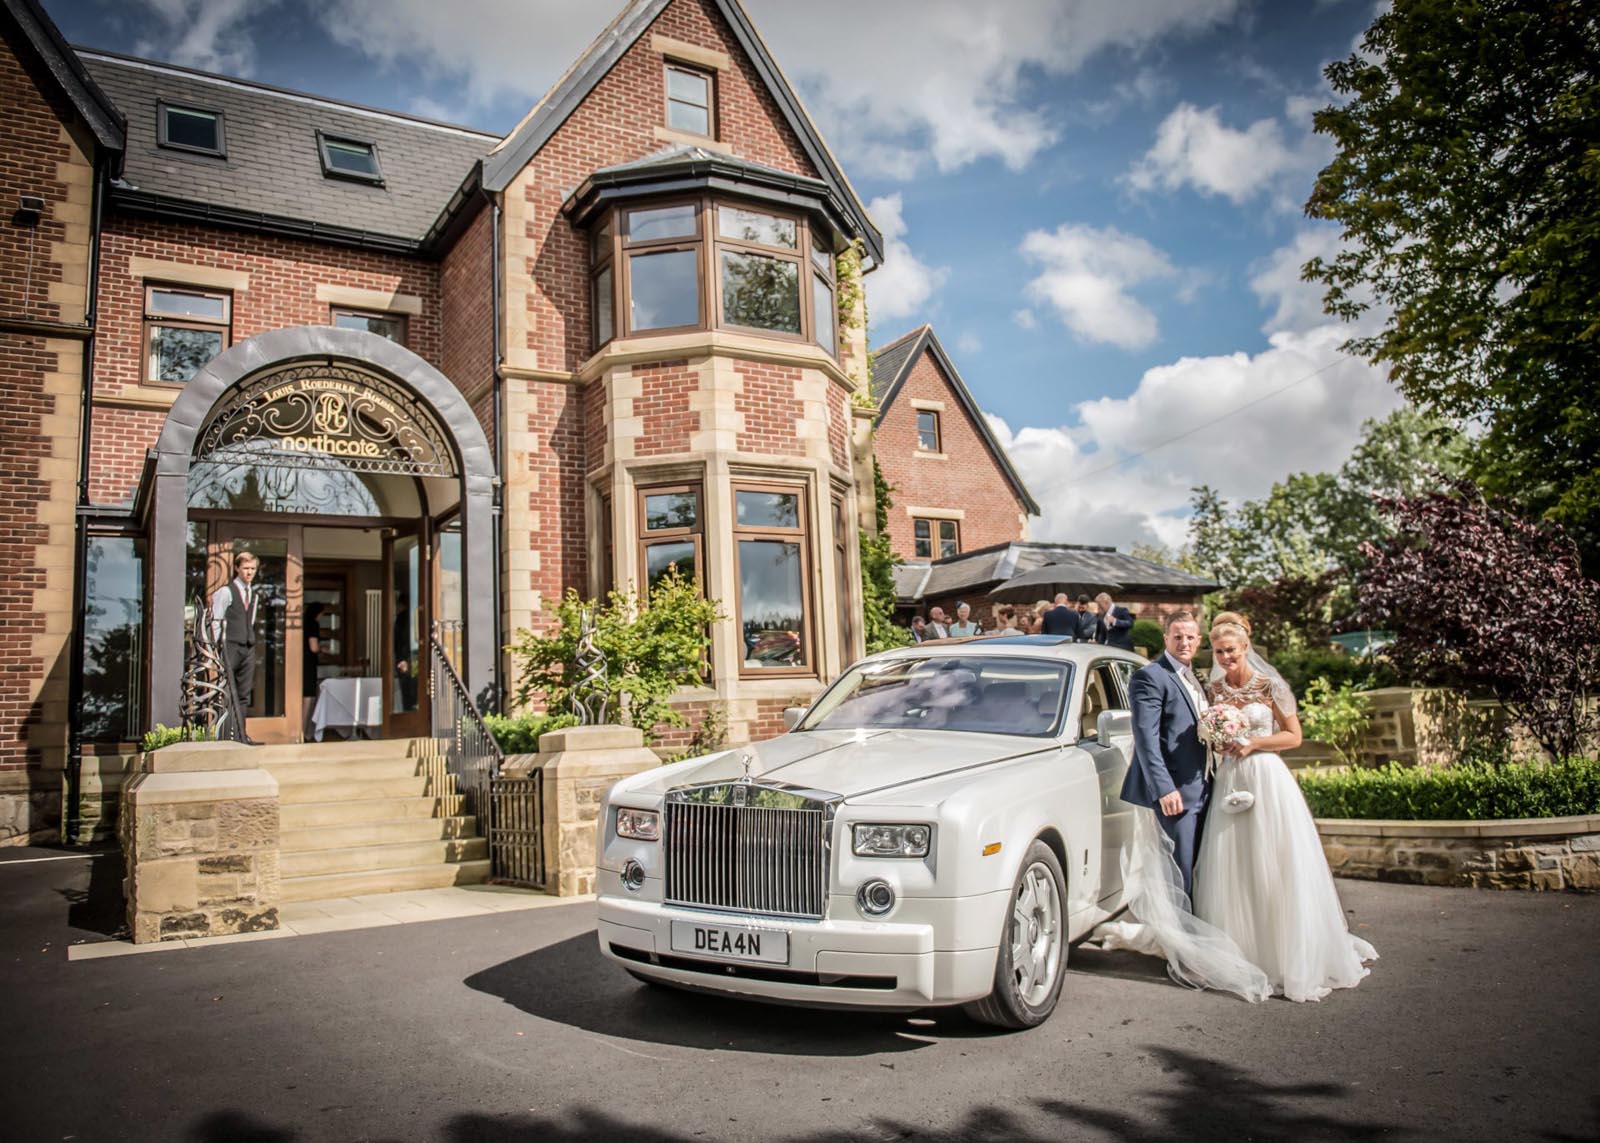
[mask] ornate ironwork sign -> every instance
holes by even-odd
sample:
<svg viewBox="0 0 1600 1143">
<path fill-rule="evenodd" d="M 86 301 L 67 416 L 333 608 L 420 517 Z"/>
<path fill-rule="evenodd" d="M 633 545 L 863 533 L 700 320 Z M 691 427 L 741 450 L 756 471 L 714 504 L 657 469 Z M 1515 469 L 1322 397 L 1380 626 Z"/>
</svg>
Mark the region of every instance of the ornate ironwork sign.
<svg viewBox="0 0 1600 1143">
<path fill-rule="evenodd" d="M 292 366 L 244 382 L 215 409 L 198 440 L 196 461 L 290 467 L 320 467 L 330 464 L 359 472 L 455 477 L 459 472 L 447 435 L 430 412 L 411 394 L 387 379 L 349 366 L 323 363 Z"/>
</svg>

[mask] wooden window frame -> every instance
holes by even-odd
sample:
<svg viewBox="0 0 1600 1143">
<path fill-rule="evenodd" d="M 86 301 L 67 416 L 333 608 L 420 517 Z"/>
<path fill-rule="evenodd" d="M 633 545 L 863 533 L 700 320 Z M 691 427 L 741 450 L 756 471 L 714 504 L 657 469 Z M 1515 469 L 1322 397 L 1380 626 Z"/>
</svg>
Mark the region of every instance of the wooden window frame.
<svg viewBox="0 0 1600 1143">
<path fill-rule="evenodd" d="M 158 100 L 157 109 L 158 147 L 188 153 L 223 158 L 227 158 L 225 115 L 221 110 L 181 104 L 174 104 Z M 213 149 L 170 141 L 168 126 L 168 115 L 170 111 L 214 117 L 217 128 L 217 147 Z"/>
<path fill-rule="evenodd" d="M 664 60 L 662 75 L 663 81 L 663 124 L 668 130 L 692 136 L 714 140 L 718 138 L 719 122 L 717 111 L 717 73 L 713 70 L 669 57 Z M 708 130 L 704 133 L 673 125 L 671 121 L 672 104 L 676 102 L 692 107 L 696 105 L 672 98 L 670 75 L 674 70 L 706 80 L 707 98 L 706 110 Z"/>
<path fill-rule="evenodd" d="M 912 521 L 914 558 L 935 560 L 953 557 L 961 553 L 960 521 L 942 517 L 914 517 Z M 924 556 L 916 549 L 919 542 L 916 532 L 918 524 L 927 524 L 929 528 L 929 555 Z M 940 534 L 944 525 L 949 525 L 954 533 L 955 550 L 948 555 L 941 554 L 944 537 Z"/>
<path fill-rule="evenodd" d="M 942 418 L 938 410 L 924 409 L 915 409 L 917 424 L 917 449 L 922 452 L 943 453 L 942 431 Z M 922 436 L 921 418 L 926 415 L 933 418 L 933 425 L 934 447 L 930 448 L 923 443 Z"/>
<path fill-rule="evenodd" d="M 698 198 L 675 198 L 622 206 L 613 211 L 613 264 L 619 268 L 613 275 L 613 337 L 658 336 L 707 329 L 707 291 L 704 248 L 706 236 L 705 200 Z M 655 327 L 639 331 L 634 329 L 632 307 L 632 256 L 687 251 L 695 253 L 697 320 L 691 324 Z M 634 213 L 686 205 L 695 208 L 695 231 L 693 235 L 656 239 L 633 240 L 627 233 L 629 216 Z"/>
<path fill-rule="evenodd" d="M 838 357 L 840 329 L 841 324 L 837 310 L 837 284 L 834 253 L 825 233 L 807 220 L 808 241 L 807 254 L 808 285 L 812 284 L 811 279 L 819 278 L 826 284 L 832 311 L 832 345 L 823 345 L 817 337 L 817 327 L 814 298 L 810 299 L 811 311 L 810 317 L 811 341 L 834 357 Z M 819 245 L 827 251 L 823 262 L 819 263 L 816 250 Z"/>
<path fill-rule="evenodd" d="M 373 310 L 333 304 L 330 308 L 330 320 L 336 327 L 338 317 L 342 315 L 381 319 L 381 320 L 399 322 L 401 337 L 396 343 L 409 349 L 409 322 L 408 315 L 389 311 Z"/>
<path fill-rule="evenodd" d="M 143 286 L 143 304 L 141 326 L 143 363 L 141 367 L 141 384 L 172 390 L 183 388 L 186 382 L 165 380 L 155 375 L 154 365 L 156 357 L 153 339 L 156 328 L 182 328 L 222 333 L 222 346 L 218 356 L 232 346 L 233 294 L 229 291 L 199 288 L 191 286 L 146 281 Z M 223 299 L 228 317 L 221 321 L 208 321 L 188 316 L 170 316 L 153 308 L 152 299 L 155 291 L 176 293 Z"/>
<path fill-rule="evenodd" d="M 745 678 L 790 677 L 821 677 L 816 658 L 816 617 L 812 581 L 811 531 L 809 524 L 810 498 L 805 483 L 758 480 L 734 480 L 731 484 L 733 515 L 731 530 L 733 556 L 736 635 L 739 646 L 739 677 Z M 744 643 L 744 628 L 740 544 L 741 540 L 765 540 L 797 543 L 800 554 L 803 665 L 791 667 L 747 667 Z M 797 526 L 791 529 L 768 526 L 740 525 L 737 518 L 738 495 L 742 492 L 764 492 L 798 496 Z"/>
<path fill-rule="evenodd" d="M 849 561 L 849 516 L 844 492 L 834 491 L 830 498 L 831 502 L 835 567 L 838 593 L 839 625 L 839 665 L 841 670 L 851 662 L 855 629 L 855 615 Z"/>
<path fill-rule="evenodd" d="M 718 328 L 797 343 L 813 343 L 814 319 L 811 308 L 810 271 L 811 264 L 809 220 L 802 214 L 775 209 L 763 204 L 748 204 L 726 200 L 712 200 L 711 211 L 716 220 L 712 241 L 710 279 Z M 721 255 L 724 251 L 788 262 L 795 266 L 799 328 L 795 333 L 733 323 L 727 320 L 721 283 Z M 795 224 L 796 244 L 795 249 L 722 236 L 720 229 L 720 212 L 723 207 L 766 215 Z"/>
<path fill-rule="evenodd" d="M 320 164 L 325 178 L 345 180 L 380 187 L 385 184 L 378 146 L 375 141 L 327 132 L 317 129 L 316 134 Z M 374 171 L 370 173 L 343 170 L 334 166 L 330 159 L 328 147 L 330 143 L 337 144 L 352 148 L 366 148 L 371 155 Z"/>
<path fill-rule="evenodd" d="M 698 480 L 637 486 L 635 493 L 638 580 L 641 602 L 647 606 L 649 600 L 648 549 L 659 544 L 691 542 L 694 549 L 697 575 L 702 595 L 706 594 L 706 575 L 704 534 L 706 505 L 703 486 Z M 648 530 L 646 519 L 646 497 L 651 496 L 691 493 L 696 497 L 696 520 L 693 526 Z"/>
<path fill-rule="evenodd" d="M 619 296 L 620 261 L 617 255 L 619 241 L 620 211 L 613 210 L 605 213 L 586 236 L 590 254 L 589 292 L 590 304 L 590 324 L 592 352 L 596 352 L 621 334 Z M 612 270 L 611 293 L 611 329 L 609 335 L 602 339 L 598 325 L 599 305 L 599 279 L 608 268 Z M 612 228 L 608 238 L 602 232 L 607 225 Z"/>
</svg>

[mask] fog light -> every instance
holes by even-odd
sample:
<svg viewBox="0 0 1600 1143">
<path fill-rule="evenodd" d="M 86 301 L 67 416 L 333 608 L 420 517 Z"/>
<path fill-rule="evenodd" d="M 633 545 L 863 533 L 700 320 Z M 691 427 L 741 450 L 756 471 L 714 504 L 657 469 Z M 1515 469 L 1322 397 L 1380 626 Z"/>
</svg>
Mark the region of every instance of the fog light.
<svg viewBox="0 0 1600 1143">
<path fill-rule="evenodd" d="M 888 913 L 895 904 L 895 894 L 892 886 L 884 880 L 877 879 L 864 882 L 857 890 L 856 897 L 858 907 L 865 916 L 879 917 Z"/>
<path fill-rule="evenodd" d="M 637 861 L 633 859 L 628 859 L 623 866 L 621 877 L 624 887 L 631 891 L 637 891 L 643 887 L 646 875 L 643 866 Z"/>
</svg>

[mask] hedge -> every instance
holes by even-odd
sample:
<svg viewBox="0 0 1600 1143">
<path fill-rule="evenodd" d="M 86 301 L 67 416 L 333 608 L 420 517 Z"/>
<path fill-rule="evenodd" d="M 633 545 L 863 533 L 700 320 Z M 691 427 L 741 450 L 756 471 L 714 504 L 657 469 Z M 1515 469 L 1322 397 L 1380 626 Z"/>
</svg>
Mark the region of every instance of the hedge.
<svg viewBox="0 0 1600 1143">
<path fill-rule="evenodd" d="M 528 713 L 513 717 L 490 714 L 484 716 L 485 725 L 498 742 L 503 755 L 533 754 L 538 752 L 538 739 L 544 732 L 576 726 L 577 718 L 569 713 Z"/>
<path fill-rule="evenodd" d="M 1315 818 L 1423 820 L 1485 820 L 1560 817 L 1600 813 L 1600 758 L 1579 758 L 1557 764 L 1526 762 L 1495 765 L 1470 762 L 1447 767 L 1405 766 L 1392 762 L 1381 768 L 1322 772 L 1311 770 L 1298 772 L 1299 783 Z"/>
</svg>

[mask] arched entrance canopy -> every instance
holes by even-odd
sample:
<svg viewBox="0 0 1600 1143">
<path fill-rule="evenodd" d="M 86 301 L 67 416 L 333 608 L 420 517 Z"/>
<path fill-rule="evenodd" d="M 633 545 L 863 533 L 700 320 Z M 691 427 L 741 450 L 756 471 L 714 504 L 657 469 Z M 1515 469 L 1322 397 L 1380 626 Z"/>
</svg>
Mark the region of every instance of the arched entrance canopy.
<svg viewBox="0 0 1600 1143">
<path fill-rule="evenodd" d="M 156 444 L 150 519 L 152 661 L 149 719 L 171 725 L 178 723 L 184 645 L 185 568 L 189 475 L 196 460 L 260 454 L 263 443 L 283 462 L 344 451 L 340 463 L 373 471 L 402 471 L 461 480 L 461 542 L 466 553 L 488 552 L 492 546 L 494 470 L 491 450 L 479 422 L 456 387 L 435 368 L 403 346 L 364 331 L 311 326 L 269 331 L 235 344 L 192 377 L 171 408 Z M 493 692 L 495 662 L 493 561 L 484 557 L 463 559 L 465 636 L 461 674 L 480 703 Z"/>
</svg>

